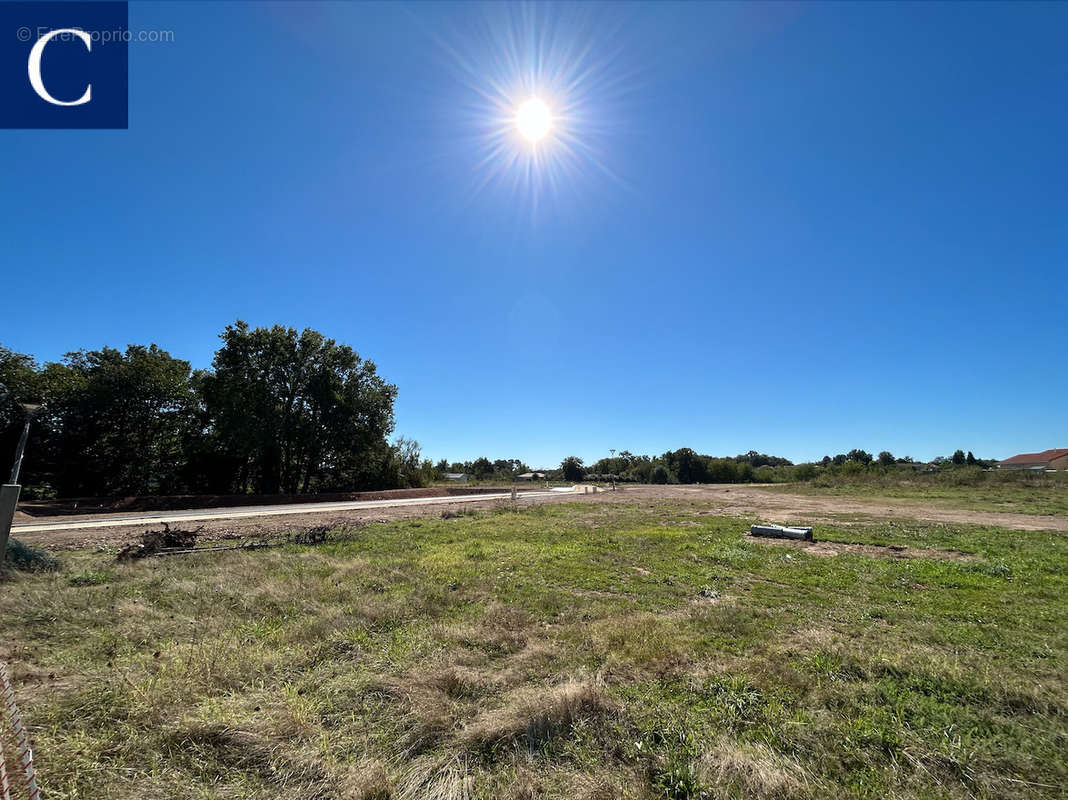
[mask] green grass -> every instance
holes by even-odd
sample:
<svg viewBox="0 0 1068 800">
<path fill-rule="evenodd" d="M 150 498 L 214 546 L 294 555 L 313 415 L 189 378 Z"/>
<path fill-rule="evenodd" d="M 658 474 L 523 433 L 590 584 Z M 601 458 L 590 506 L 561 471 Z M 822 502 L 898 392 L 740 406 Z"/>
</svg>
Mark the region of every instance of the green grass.
<svg viewBox="0 0 1068 800">
<path fill-rule="evenodd" d="M 810 482 L 781 485 L 770 488 L 791 493 L 871 499 L 888 499 L 912 501 L 930 501 L 946 507 L 978 511 L 1047 515 L 1068 515 L 1068 472 L 1035 474 L 1016 472 L 983 471 L 977 468 L 957 468 L 930 475 L 906 473 L 900 470 L 863 472 L 856 474 L 823 474 Z"/>
<path fill-rule="evenodd" d="M 828 557 L 742 538 L 749 521 L 706 516 L 698 505 L 679 502 L 648 507 L 572 504 L 443 519 L 421 519 L 350 529 L 326 545 L 155 559 L 119 566 L 107 552 L 67 553 L 60 573 L 15 575 L 0 587 L 0 628 L 48 798 L 807 798 L 1066 797 L 1068 784 L 1068 539 L 1063 534 L 921 524 L 817 529 L 818 538 L 856 544 L 913 546 L 943 558 L 880 558 L 851 553 Z"/>
</svg>

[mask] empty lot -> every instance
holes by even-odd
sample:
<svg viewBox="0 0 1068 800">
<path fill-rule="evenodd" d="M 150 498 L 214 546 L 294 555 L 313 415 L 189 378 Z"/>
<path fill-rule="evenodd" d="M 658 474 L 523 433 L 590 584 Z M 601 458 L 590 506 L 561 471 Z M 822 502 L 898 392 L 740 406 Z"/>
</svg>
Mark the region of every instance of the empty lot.
<svg viewBox="0 0 1068 800">
<path fill-rule="evenodd" d="M 543 495 L 519 498 L 519 505 L 574 502 L 646 505 L 670 501 L 696 502 L 719 514 L 777 522 L 844 524 L 867 520 L 899 520 L 986 525 L 1012 530 L 1068 530 L 1068 515 L 1058 515 L 981 511 L 960 507 L 951 501 L 926 501 L 907 498 L 875 498 L 860 496 L 811 494 L 792 486 L 765 487 L 734 484 L 691 486 L 623 486 L 620 491 L 583 495 Z M 510 506 L 510 501 L 498 499 L 459 504 L 445 497 L 424 505 L 404 505 L 311 512 L 296 506 L 279 507 L 286 514 L 269 518 L 237 518 L 204 520 L 189 524 L 189 528 L 203 526 L 202 537 L 205 541 L 270 536 L 296 529 L 323 526 L 354 525 L 456 513 L 463 508 L 492 508 Z M 123 545 L 137 538 L 143 531 L 159 524 L 147 523 L 143 528 L 127 526 L 86 530 L 66 529 L 20 533 L 17 526 L 13 534 L 27 543 L 57 549 Z M 103 521 L 104 515 L 23 518 L 19 521 L 28 524 L 58 524 L 84 519 Z"/>
<path fill-rule="evenodd" d="M 818 545 L 763 542 L 744 535 L 753 513 L 784 520 L 783 495 L 749 487 L 675 487 L 549 501 L 514 510 L 499 507 L 342 525 L 323 544 L 115 563 L 113 547 L 67 550 L 59 573 L 20 575 L 0 587 L 2 655 L 11 666 L 49 798 L 344 798 L 350 800 L 425 798 L 794 798 L 1061 797 L 1068 780 L 1063 754 L 1068 741 L 1067 540 L 1063 532 L 875 517 L 827 508 L 844 519 L 817 524 Z"/>
</svg>

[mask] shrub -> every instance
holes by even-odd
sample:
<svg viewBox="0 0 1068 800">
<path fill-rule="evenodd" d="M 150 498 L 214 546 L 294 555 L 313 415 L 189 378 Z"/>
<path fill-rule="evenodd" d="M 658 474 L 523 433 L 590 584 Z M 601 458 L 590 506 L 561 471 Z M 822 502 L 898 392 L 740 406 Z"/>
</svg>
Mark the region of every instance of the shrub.
<svg viewBox="0 0 1068 800">
<path fill-rule="evenodd" d="M 47 572 L 56 571 L 59 566 L 58 560 L 47 551 L 26 545 L 17 539 L 12 538 L 8 541 L 5 565 L 20 571 L 31 572 Z"/>
</svg>

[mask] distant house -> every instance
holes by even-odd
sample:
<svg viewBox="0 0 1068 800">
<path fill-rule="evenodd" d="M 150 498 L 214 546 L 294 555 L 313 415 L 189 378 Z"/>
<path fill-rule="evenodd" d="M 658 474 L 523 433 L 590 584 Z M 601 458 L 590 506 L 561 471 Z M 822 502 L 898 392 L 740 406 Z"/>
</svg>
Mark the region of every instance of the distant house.
<svg viewBox="0 0 1068 800">
<path fill-rule="evenodd" d="M 468 482 L 468 475 L 465 473 L 445 473 L 444 478 L 446 481 L 461 482 Z"/>
<path fill-rule="evenodd" d="M 998 469 L 1017 470 L 1068 470 L 1068 447 L 1059 449 L 1052 449 L 1037 453 L 1026 453 L 1017 455 L 998 463 Z"/>
<path fill-rule="evenodd" d="M 534 471 L 521 474 L 516 477 L 516 480 L 521 481 L 528 481 L 541 480 L 547 478 L 547 472 L 539 471 Z"/>
</svg>

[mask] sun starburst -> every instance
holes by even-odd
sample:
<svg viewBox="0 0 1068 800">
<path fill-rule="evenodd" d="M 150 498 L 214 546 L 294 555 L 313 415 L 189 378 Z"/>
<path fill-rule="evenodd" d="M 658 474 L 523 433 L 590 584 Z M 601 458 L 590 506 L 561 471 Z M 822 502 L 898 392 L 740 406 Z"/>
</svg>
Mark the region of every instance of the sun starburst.
<svg viewBox="0 0 1068 800">
<path fill-rule="evenodd" d="M 608 139 L 620 126 L 620 102 L 627 92 L 629 75 L 620 67 L 620 45 L 614 40 L 620 26 L 607 24 L 587 6 L 498 5 L 487 6 L 480 25 L 451 37 L 437 37 L 466 92 L 462 129 L 468 133 L 474 180 L 470 191 L 477 193 L 495 186 L 507 189 L 518 202 L 535 210 L 546 198 L 606 180 L 616 185 L 625 185 L 616 170 L 609 166 Z"/>
</svg>

